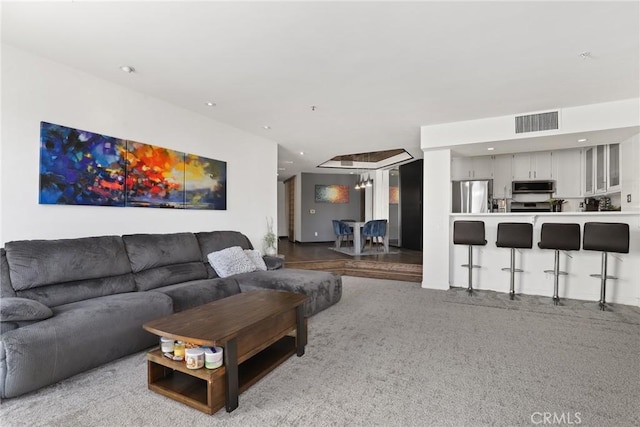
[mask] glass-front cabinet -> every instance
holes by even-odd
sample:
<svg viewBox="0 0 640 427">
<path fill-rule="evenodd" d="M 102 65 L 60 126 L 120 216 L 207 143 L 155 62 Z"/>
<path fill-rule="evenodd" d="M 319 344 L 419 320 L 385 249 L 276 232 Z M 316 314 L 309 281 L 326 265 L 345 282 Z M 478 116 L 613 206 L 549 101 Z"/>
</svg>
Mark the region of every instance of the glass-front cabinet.
<svg viewBox="0 0 640 427">
<path fill-rule="evenodd" d="M 606 146 L 602 145 L 597 145 L 595 153 L 595 189 L 596 193 L 604 193 L 606 190 L 606 152 L 605 150 Z"/>
<path fill-rule="evenodd" d="M 590 147 L 584 149 L 585 173 L 585 182 L 584 195 L 602 194 L 620 191 L 621 180 L 620 177 L 620 143 L 601 145 Z"/>
<path fill-rule="evenodd" d="M 589 147 L 584 150 L 585 156 L 585 188 L 584 195 L 590 195 L 594 194 L 594 155 L 595 147 Z"/>
<path fill-rule="evenodd" d="M 621 177 L 620 170 L 621 156 L 620 143 L 610 144 L 608 152 L 607 179 L 607 191 L 619 191 L 621 186 Z"/>
</svg>

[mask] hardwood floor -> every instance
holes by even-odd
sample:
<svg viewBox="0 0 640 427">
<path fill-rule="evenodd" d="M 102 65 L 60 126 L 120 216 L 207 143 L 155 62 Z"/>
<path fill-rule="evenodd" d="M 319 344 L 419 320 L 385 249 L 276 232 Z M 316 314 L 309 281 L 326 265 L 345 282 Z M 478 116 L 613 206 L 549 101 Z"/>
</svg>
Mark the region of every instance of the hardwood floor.
<svg viewBox="0 0 640 427">
<path fill-rule="evenodd" d="M 391 247 L 390 251 L 395 253 L 358 256 L 352 256 L 340 253 L 329 249 L 335 242 L 307 243 L 293 243 L 284 238 L 279 238 L 278 252 L 284 256 L 285 262 L 285 267 L 304 269 L 330 271 L 345 275 L 417 282 L 422 282 L 422 252 L 411 250 Z"/>
</svg>

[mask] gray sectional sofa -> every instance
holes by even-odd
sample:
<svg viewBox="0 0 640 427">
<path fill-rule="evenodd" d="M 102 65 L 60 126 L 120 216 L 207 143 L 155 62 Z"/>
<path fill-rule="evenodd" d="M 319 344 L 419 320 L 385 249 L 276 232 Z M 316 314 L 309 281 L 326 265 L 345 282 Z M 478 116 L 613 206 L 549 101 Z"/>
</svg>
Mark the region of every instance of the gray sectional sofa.
<svg viewBox="0 0 640 427">
<path fill-rule="evenodd" d="M 0 252 L 0 328 L 0 398 L 10 398 L 29 392 L 113 360 L 155 345 L 158 338 L 141 329 L 144 322 L 242 292 L 265 288 L 303 293 L 310 297 L 305 306 L 305 316 L 310 316 L 338 302 L 342 293 L 341 277 L 333 273 L 282 268 L 280 258 L 264 257 L 268 270 L 243 273 L 220 279 L 206 258 L 209 253 L 236 246 L 252 250 L 251 242 L 242 234 L 231 230 L 215 232 L 106 236 L 57 240 L 9 241 Z"/>
</svg>

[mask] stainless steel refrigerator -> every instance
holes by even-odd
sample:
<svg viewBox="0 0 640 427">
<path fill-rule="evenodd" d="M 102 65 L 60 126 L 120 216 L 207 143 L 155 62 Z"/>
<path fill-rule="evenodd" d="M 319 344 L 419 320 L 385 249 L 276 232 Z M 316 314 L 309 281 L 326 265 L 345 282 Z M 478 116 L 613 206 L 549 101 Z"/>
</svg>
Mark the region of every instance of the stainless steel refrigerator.
<svg viewBox="0 0 640 427">
<path fill-rule="evenodd" d="M 487 213 L 491 212 L 492 200 L 492 180 L 464 180 L 460 181 L 452 181 L 452 213 Z"/>
</svg>

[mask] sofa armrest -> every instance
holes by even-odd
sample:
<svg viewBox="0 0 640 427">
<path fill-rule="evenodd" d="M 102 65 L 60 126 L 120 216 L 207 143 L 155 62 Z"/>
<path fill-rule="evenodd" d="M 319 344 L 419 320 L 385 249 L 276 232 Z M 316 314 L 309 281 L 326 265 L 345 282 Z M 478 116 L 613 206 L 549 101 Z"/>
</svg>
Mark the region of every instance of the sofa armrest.
<svg viewBox="0 0 640 427">
<path fill-rule="evenodd" d="M 267 267 L 267 270 L 275 270 L 283 268 L 284 264 L 284 260 L 281 258 L 272 256 L 264 255 L 263 259 Z"/>
</svg>

